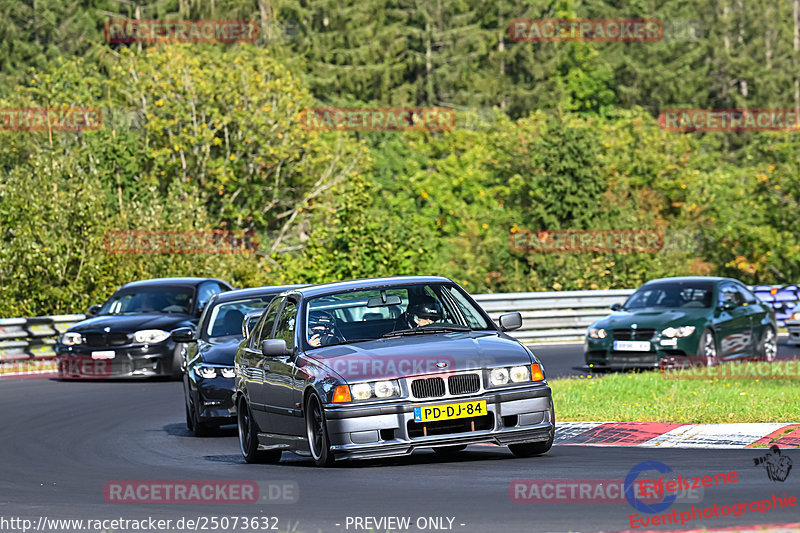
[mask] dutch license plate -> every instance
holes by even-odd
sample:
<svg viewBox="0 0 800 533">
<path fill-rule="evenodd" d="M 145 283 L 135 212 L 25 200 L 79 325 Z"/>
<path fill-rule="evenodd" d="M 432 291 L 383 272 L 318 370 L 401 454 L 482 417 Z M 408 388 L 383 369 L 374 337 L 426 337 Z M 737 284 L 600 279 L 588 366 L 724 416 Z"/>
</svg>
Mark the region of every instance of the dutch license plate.
<svg viewBox="0 0 800 533">
<path fill-rule="evenodd" d="M 93 351 L 91 355 L 91 359 L 111 359 L 115 358 L 115 351 L 111 350 L 112 351 Z"/>
<path fill-rule="evenodd" d="M 614 341 L 613 346 L 614 350 L 619 351 L 650 351 L 650 341 Z"/>
<path fill-rule="evenodd" d="M 414 414 L 415 422 L 425 422 L 482 416 L 487 414 L 486 404 L 486 400 L 475 401 L 414 408 Z"/>
</svg>

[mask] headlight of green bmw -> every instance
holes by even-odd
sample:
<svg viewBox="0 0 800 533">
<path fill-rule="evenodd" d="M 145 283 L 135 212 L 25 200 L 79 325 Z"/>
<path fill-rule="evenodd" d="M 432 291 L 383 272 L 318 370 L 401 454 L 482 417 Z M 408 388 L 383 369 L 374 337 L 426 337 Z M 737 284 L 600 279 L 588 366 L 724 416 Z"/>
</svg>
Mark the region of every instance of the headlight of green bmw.
<svg viewBox="0 0 800 533">
<path fill-rule="evenodd" d="M 683 326 L 679 327 L 669 327 L 663 330 L 660 334 L 664 337 L 671 338 L 677 337 L 681 338 L 690 336 L 694 332 L 696 328 L 693 326 Z"/>
<path fill-rule="evenodd" d="M 601 328 L 599 329 L 595 329 L 593 328 L 588 330 L 588 336 L 592 338 L 602 339 L 606 337 L 607 335 L 606 330 Z"/>
</svg>

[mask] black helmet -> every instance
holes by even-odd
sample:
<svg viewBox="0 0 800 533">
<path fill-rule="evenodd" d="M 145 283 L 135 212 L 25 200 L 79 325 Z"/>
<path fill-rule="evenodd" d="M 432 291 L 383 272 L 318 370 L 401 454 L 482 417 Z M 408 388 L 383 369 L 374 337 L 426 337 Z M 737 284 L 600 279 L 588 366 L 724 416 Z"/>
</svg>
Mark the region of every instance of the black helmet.
<svg viewBox="0 0 800 533">
<path fill-rule="evenodd" d="M 327 335 L 334 335 L 336 324 L 335 320 L 331 314 L 327 312 L 318 310 L 309 312 L 308 326 L 309 330 L 318 327 L 325 327 Z"/>
<path fill-rule="evenodd" d="M 416 322 L 421 318 L 429 319 L 435 321 L 440 320 L 443 315 L 440 304 L 436 300 L 431 297 L 426 297 L 409 306 L 406 314 Z"/>
</svg>

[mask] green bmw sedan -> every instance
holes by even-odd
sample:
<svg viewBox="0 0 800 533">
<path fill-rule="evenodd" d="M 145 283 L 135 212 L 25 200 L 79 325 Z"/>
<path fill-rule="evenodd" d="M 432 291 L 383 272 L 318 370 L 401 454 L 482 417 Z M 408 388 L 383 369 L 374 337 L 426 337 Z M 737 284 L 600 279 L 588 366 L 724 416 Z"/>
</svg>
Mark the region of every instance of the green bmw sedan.
<svg viewBox="0 0 800 533">
<path fill-rule="evenodd" d="M 584 352 L 587 365 L 593 369 L 618 368 L 664 368 L 698 364 L 713 365 L 723 361 L 754 359 L 773 361 L 777 354 L 777 327 L 774 310 L 754 296 L 747 287 L 735 279 L 716 277 L 676 277 L 659 279 L 647 282 L 632 294 L 623 305 L 614 304 L 610 315 L 590 325 L 586 332 Z"/>
</svg>

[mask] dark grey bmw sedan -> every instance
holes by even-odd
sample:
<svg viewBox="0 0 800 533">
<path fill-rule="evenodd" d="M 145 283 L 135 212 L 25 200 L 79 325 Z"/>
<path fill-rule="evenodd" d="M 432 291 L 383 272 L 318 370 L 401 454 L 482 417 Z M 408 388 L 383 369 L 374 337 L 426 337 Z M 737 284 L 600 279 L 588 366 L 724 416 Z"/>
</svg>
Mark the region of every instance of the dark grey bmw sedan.
<svg viewBox="0 0 800 533">
<path fill-rule="evenodd" d="M 530 350 L 504 332 L 521 327 L 520 313 L 501 315 L 498 327 L 462 288 L 447 278 L 411 276 L 330 283 L 289 290 L 275 298 L 247 337 L 240 344 L 235 357 L 237 421 L 241 450 L 247 462 L 278 462 L 284 450 L 311 457 L 318 466 L 329 466 L 338 458 L 372 458 L 407 455 L 419 448 L 432 448 L 439 454 L 453 454 L 474 443 L 506 444 L 516 456 L 545 454 L 553 444 L 555 423 L 552 396 L 541 364 Z"/>
</svg>

